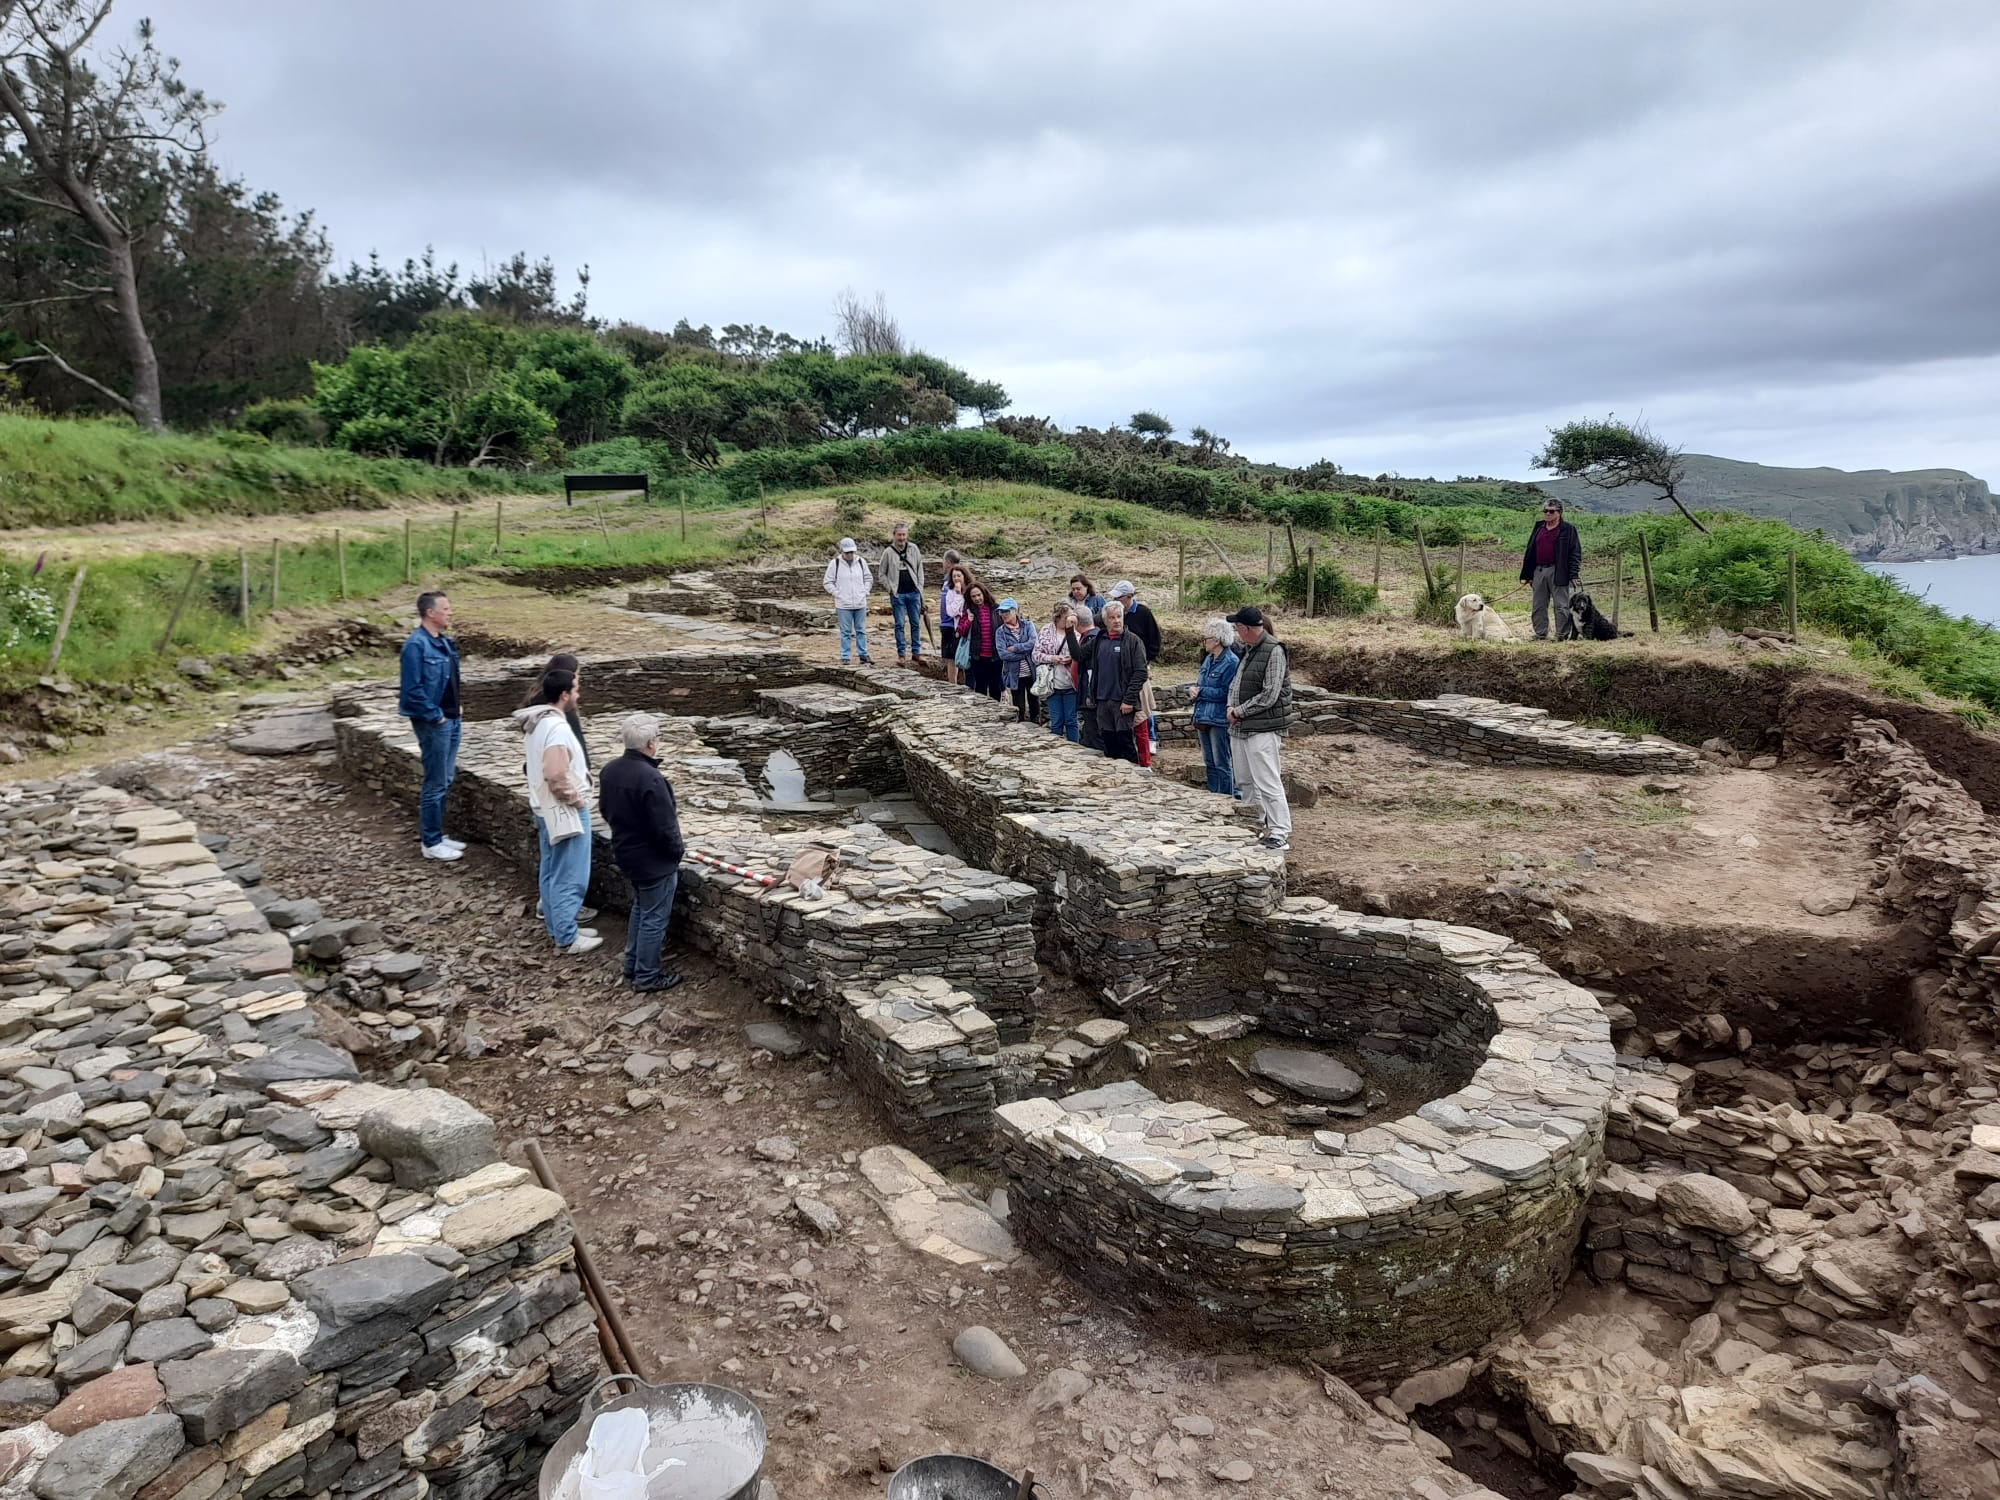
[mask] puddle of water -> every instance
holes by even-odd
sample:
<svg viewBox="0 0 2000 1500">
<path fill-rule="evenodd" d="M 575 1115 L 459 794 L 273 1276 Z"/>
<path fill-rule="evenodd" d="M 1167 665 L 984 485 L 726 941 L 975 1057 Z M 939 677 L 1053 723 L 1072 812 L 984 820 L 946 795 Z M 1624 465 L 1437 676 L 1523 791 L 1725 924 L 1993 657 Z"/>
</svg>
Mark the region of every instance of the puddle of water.
<svg viewBox="0 0 2000 1500">
<path fill-rule="evenodd" d="M 808 800 L 804 775 L 800 764 L 790 752 L 780 749 L 771 754 L 764 771 L 764 783 L 771 801 L 788 804 L 804 803 Z"/>
</svg>

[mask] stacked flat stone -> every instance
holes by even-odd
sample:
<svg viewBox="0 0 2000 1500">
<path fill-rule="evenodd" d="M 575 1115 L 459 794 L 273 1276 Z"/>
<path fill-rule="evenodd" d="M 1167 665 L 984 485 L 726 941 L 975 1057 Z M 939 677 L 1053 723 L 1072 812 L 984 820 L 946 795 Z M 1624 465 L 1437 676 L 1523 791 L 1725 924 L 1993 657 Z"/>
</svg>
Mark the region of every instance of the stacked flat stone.
<svg viewBox="0 0 2000 1500">
<path fill-rule="evenodd" d="M 900 700 L 887 694 L 865 694 L 837 686 L 811 684 L 759 692 L 756 717 L 724 717 L 695 720 L 691 727 L 709 746 L 740 763 L 747 777 L 761 777 L 772 754 L 782 749 L 797 761 L 808 789 L 861 788 L 877 793 L 903 790 L 903 767 L 882 725 L 887 710 Z"/>
<path fill-rule="evenodd" d="M 1842 770 L 1848 798 L 1877 831 L 1882 902 L 1935 936 L 1943 984 L 1934 992 L 1919 995 L 1917 1022 L 1929 1039 L 1949 1044 L 1959 1040 L 1969 1024 L 1990 1032 L 2000 1028 L 2000 831 L 1958 782 L 1940 773 L 1885 720 L 1856 719 L 1849 732 Z"/>
<path fill-rule="evenodd" d="M 1288 740 L 1328 734 L 1354 733 L 1361 727 L 1343 706 L 1348 696 L 1295 681 L 1293 685 L 1293 721 L 1287 732 Z M 1162 743 L 1193 742 L 1198 738 L 1192 716 L 1193 709 L 1176 694 L 1172 703 L 1167 702 L 1163 693 L 1159 716 L 1159 736 Z"/>
<path fill-rule="evenodd" d="M 1302 899 L 1288 902 L 1271 923 L 1288 929 L 1281 981 L 1240 1008 L 1310 1039 L 1377 1035 L 1410 1056 L 1424 1052 L 1420 1015 L 1449 993 L 1470 1017 L 1459 1034 L 1487 1037 L 1469 1081 L 1406 1118 L 1353 1134 L 1320 1131 L 1311 1142 L 1264 1134 L 1208 1105 L 1164 1101 L 1134 1082 L 1057 1100 L 1026 1100 L 1000 1107 L 995 1116 L 1016 1221 L 1088 1282 L 1153 1310 L 1320 1351 L 1334 1366 L 1375 1376 L 1431 1366 L 1468 1352 L 1549 1306 L 1564 1281 L 1600 1156 L 1614 1067 L 1607 1022 L 1597 1002 L 1503 938 L 1442 924 L 1363 916 Z M 1398 977 L 1381 992 L 1394 996 L 1421 969 L 1435 977 L 1429 993 L 1384 1022 L 1369 1014 L 1375 992 L 1352 988 L 1376 966 Z M 1340 952 L 1352 966 L 1316 976 L 1301 955 Z M 1312 987 L 1326 986 L 1319 1021 L 1302 1025 Z M 1326 945 L 1308 945 L 1298 928 L 1320 926 Z"/>
<path fill-rule="evenodd" d="M 1817 1219 L 1793 1210 L 1779 1209 L 1760 1220 L 1749 1212 L 1747 1199 L 1738 1194 L 1725 1217 L 1703 1218 L 1672 1209 L 1662 1195 L 1691 1174 L 1656 1165 L 1641 1173 L 1612 1163 L 1597 1180 L 1589 1207 L 1584 1245 L 1592 1275 L 1601 1282 L 1623 1281 L 1636 1291 L 1674 1304 L 1683 1311 L 1701 1311 L 1732 1287 L 1739 1312 L 1774 1312 L 1793 1332 L 1828 1338 L 1854 1351 L 1874 1353 L 1885 1348 L 1878 1331 L 1856 1325 L 1889 1318 L 1898 1309 L 1819 1252 L 1833 1239 Z"/>
<path fill-rule="evenodd" d="M 870 825 L 831 832 L 765 831 L 741 766 L 712 752 L 684 722 L 669 721 L 662 733 L 662 769 L 675 786 L 686 845 L 730 865 L 781 878 L 799 854 L 817 846 L 838 851 L 842 867 L 819 898 L 692 861 L 683 865 L 681 924 L 696 944 L 813 1014 L 847 986 L 905 975 L 944 977 L 1002 1008 L 1023 1006 L 1039 982 L 1031 928 L 1036 893 L 1021 884 L 946 855 L 900 843 Z M 528 871 L 537 867 L 539 849 L 527 800 L 520 736 L 512 727 L 467 723 L 448 823 Z M 369 785 L 413 804 L 421 787 L 421 758 L 407 721 L 380 706 L 335 721 L 341 765 Z M 615 910 L 630 906 L 602 827 L 594 829 L 592 900 Z M 599 714 L 585 725 L 597 762 L 614 752 L 614 722 Z"/>
<path fill-rule="evenodd" d="M 0 788 L 0 1418 L 0 1479 L 9 1494 L 194 1500 L 281 1495 L 473 1499 L 526 1483 L 601 1368 L 591 1314 L 570 1268 L 572 1231 L 562 1200 L 494 1158 L 492 1121 L 449 1094 L 364 1083 L 290 969 L 291 943 L 270 931 L 186 822 L 110 788 L 74 783 Z"/>
<path fill-rule="evenodd" d="M 1544 710 L 1454 693 L 1423 700 L 1389 700 L 1328 692 L 1329 710 L 1343 715 L 1362 731 L 1411 743 L 1431 754 L 1476 764 L 1546 766 L 1627 774 L 1691 774 L 1702 767 L 1697 752 L 1656 736 L 1635 737 L 1554 718 Z"/>
<path fill-rule="evenodd" d="M 894 1126 L 899 1137 L 932 1163 L 953 1164 L 984 1159 L 990 1152 L 1000 1028 L 971 995 L 936 977 L 905 977 L 844 991 L 837 1013 L 843 1055 L 862 1093 L 877 1105 Z"/>
</svg>

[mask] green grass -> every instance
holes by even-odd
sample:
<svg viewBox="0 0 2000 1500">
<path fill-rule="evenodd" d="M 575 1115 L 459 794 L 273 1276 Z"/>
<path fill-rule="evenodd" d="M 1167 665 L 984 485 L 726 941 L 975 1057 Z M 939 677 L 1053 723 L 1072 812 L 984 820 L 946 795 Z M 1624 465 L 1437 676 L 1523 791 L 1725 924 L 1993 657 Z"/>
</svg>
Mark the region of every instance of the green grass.
<svg viewBox="0 0 2000 1500">
<path fill-rule="evenodd" d="M 272 548 L 254 545 L 246 550 L 250 583 L 250 622 L 247 629 L 238 616 L 243 573 L 236 551 L 206 554 L 204 572 L 163 656 L 157 650 L 197 555 L 189 553 L 92 560 L 58 667 L 63 675 L 86 681 L 135 681 L 169 672 L 181 657 L 236 653 L 255 646 L 272 612 Z M 560 511 L 537 527 L 509 533 L 497 554 L 490 526 L 465 525 L 460 534 L 457 569 L 527 569 L 566 565 L 661 571 L 724 557 L 734 541 L 713 520 L 690 520 L 687 541 L 681 541 L 677 514 L 630 500 L 603 506 L 609 534 Z M 74 567 L 50 568 L 34 579 L 25 563 L 0 560 L 0 692 L 43 675 L 57 617 L 75 574 Z M 331 537 L 311 544 L 286 544 L 278 549 L 278 600 L 281 611 L 340 604 L 339 562 Z M 348 600 L 359 601 L 404 586 L 402 535 L 371 533 L 349 540 L 345 548 Z M 449 520 L 412 525 L 411 589 L 444 584 L 451 578 Z"/>
<path fill-rule="evenodd" d="M 560 484 L 555 476 L 439 468 L 413 461 L 363 458 L 340 450 L 278 446 L 249 433 L 144 435 L 128 422 L 114 419 L 54 419 L 0 411 L 0 528 L 173 519 L 205 514 L 302 514 L 338 508 L 387 508 L 404 499 L 444 500 L 498 494 L 545 491 Z"/>
</svg>

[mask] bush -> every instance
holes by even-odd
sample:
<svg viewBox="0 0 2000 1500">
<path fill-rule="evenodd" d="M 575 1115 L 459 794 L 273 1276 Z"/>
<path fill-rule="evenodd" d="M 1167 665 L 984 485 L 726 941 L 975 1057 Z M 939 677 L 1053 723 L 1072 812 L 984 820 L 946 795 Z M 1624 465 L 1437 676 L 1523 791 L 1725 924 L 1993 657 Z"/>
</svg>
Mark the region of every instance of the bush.
<svg viewBox="0 0 2000 1500">
<path fill-rule="evenodd" d="M 1360 615 L 1375 603 L 1377 589 L 1352 582 L 1335 562 L 1318 561 L 1313 571 L 1313 615 Z M 1307 569 L 1302 562 L 1285 569 L 1277 578 L 1274 588 L 1277 597 L 1292 605 L 1303 607 L 1306 601 Z"/>
<path fill-rule="evenodd" d="M 1239 605 L 1256 601 L 1262 597 L 1262 591 L 1254 589 L 1235 576 L 1226 575 L 1205 575 L 1190 581 L 1189 600 L 1192 605 L 1203 608 Z"/>
<path fill-rule="evenodd" d="M 252 404 L 243 413 L 237 424 L 242 431 L 262 436 L 272 442 L 314 447 L 323 446 L 328 435 L 327 424 L 313 404 L 302 400 L 267 400 Z"/>
<path fill-rule="evenodd" d="M 836 526 L 844 532 L 857 535 L 864 527 L 866 518 L 864 500 L 859 496 L 848 492 L 835 498 L 834 517 Z"/>
</svg>

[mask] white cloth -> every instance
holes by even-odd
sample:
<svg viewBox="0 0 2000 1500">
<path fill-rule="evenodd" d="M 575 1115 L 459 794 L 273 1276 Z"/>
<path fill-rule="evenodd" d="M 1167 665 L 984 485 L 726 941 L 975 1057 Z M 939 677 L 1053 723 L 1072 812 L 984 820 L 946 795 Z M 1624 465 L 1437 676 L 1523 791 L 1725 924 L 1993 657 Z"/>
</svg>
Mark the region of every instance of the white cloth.
<svg viewBox="0 0 2000 1500">
<path fill-rule="evenodd" d="M 1238 778 L 1263 814 L 1266 832 L 1289 838 L 1292 822 L 1282 780 L 1280 757 L 1283 736 L 1274 732 L 1243 734 L 1232 730 L 1234 763 Z"/>
<path fill-rule="evenodd" d="M 864 609 L 874 582 L 867 561 L 856 555 L 851 565 L 843 556 L 837 556 L 828 564 L 824 577 L 824 589 L 832 595 L 837 609 Z"/>
</svg>

